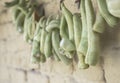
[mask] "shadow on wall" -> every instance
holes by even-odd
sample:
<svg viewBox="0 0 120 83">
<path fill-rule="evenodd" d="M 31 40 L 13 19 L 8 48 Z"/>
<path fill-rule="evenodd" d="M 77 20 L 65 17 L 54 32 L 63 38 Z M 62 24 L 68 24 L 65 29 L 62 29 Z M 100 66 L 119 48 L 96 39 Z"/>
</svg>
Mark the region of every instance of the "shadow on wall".
<svg viewBox="0 0 120 83">
<path fill-rule="evenodd" d="M 109 47 L 110 46 L 114 47 L 112 49 L 116 50 L 120 50 L 120 42 L 119 44 L 120 40 L 120 22 L 118 25 L 113 28 L 111 27 L 107 27 L 105 32 L 101 35 L 101 40 L 102 50 L 103 50 Z"/>
</svg>

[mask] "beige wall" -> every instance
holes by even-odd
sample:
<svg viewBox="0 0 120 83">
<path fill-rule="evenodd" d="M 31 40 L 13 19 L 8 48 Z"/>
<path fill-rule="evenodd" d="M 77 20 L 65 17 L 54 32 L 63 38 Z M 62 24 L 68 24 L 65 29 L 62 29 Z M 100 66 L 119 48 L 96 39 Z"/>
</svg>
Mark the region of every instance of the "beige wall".
<svg viewBox="0 0 120 83">
<path fill-rule="evenodd" d="M 49 59 L 46 63 L 38 65 L 30 63 L 30 56 L 31 46 L 24 41 L 23 39 L 23 35 L 18 33 L 15 28 L 15 26 L 12 21 L 12 12 L 10 9 L 6 9 L 4 6 L 4 2 L 7 1 L 11 1 L 9 0 L 0 0 L 0 83 L 120 83 L 120 65 L 119 67 L 120 61 L 120 28 L 114 27 L 116 28 L 107 28 L 106 32 L 102 35 L 101 36 L 101 45 L 102 47 L 100 60 L 98 64 L 94 67 L 90 67 L 89 69 L 85 70 L 79 70 L 76 65 L 76 63 L 71 64 L 73 65 L 67 66 L 63 64 L 63 63 L 50 60 Z M 59 0 L 43 0 L 45 3 L 46 15 L 55 14 L 56 14 L 61 11 L 58 11 L 59 7 Z M 78 11 L 74 3 L 74 0 L 65 0 L 66 6 L 73 12 Z"/>
</svg>

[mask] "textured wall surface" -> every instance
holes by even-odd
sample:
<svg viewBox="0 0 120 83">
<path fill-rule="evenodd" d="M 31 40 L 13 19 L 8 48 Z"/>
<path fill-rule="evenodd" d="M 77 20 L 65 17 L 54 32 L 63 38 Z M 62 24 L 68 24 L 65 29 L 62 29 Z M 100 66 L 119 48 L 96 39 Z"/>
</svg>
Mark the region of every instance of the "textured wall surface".
<svg viewBox="0 0 120 83">
<path fill-rule="evenodd" d="M 49 59 L 46 63 L 40 64 L 39 65 L 30 63 L 30 56 L 31 46 L 24 41 L 23 39 L 23 35 L 19 34 L 16 30 L 14 23 L 12 21 L 12 12 L 10 9 L 6 9 L 4 6 L 4 2 L 7 1 L 11 1 L 9 0 L 0 0 L 0 83 L 120 83 L 120 78 L 119 80 L 120 75 L 120 71 L 119 73 L 120 67 L 119 65 L 120 61 L 120 26 L 116 26 L 116 28 L 107 28 L 106 32 L 105 33 L 101 35 L 101 47 L 102 45 L 101 56 L 99 62 L 96 66 L 92 67 L 88 68 L 90 69 L 82 70 L 78 69 L 75 62 L 74 61 L 72 65 L 67 66 L 64 64 L 63 63 L 50 60 Z M 55 15 L 60 12 L 59 9 L 59 0 L 43 0 L 44 2 L 46 13 L 47 16 L 51 14 Z M 74 3 L 74 0 L 65 0 L 65 3 L 68 8 L 73 12 L 77 12 L 79 11 Z"/>
</svg>

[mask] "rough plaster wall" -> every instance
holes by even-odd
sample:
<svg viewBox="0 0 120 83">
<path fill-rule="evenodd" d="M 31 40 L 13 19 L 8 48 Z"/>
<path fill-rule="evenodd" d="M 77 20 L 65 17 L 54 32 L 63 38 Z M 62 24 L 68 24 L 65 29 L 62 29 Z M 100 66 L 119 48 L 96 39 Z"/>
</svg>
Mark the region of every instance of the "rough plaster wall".
<svg viewBox="0 0 120 83">
<path fill-rule="evenodd" d="M 77 67 L 75 62 L 74 61 L 72 65 L 67 66 L 64 64 L 63 63 L 50 60 L 49 59 L 46 63 L 37 65 L 35 64 L 31 64 L 30 61 L 30 56 L 31 46 L 28 44 L 23 40 L 23 36 L 16 31 L 14 23 L 12 21 L 12 12 L 10 9 L 6 9 L 4 6 L 4 2 L 7 1 L 11 1 L 9 0 L 0 0 L 0 83 L 120 83 L 119 76 L 120 78 L 120 71 L 119 73 L 120 67 L 119 65 L 120 61 L 120 28 L 107 28 L 106 32 L 102 35 L 101 36 L 101 42 L 102 47 L 100 60 L 98 64 L 94 67 L 90 67 L 89 69 L 83 70 L 79 70 Z M 40 0 L 44 2 L 45 6 L 46 14 L 47 16 L 51 14 L 55 15 L 60 12 L 59 9 L 59 0 Z M 74 3 L 74 0 L 65 0 L 65 3 L 68 8 L 73 12 L 78 12 L 78 11 Z M 120 27 L 120 26 L 116 26 L 119 27 Z"/>
</svg>

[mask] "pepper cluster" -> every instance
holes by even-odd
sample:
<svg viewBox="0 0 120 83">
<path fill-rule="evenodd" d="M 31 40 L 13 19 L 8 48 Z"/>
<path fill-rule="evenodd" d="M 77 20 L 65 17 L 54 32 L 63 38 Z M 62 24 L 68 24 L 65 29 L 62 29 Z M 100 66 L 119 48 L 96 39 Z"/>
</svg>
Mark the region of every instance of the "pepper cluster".
<svg viewBox="0 0 120 83">
<path fill-rule="evenodd" d="M 49 58 L 53 58 L 58 61 L 61 61 L 68 65 L 69 64 L 71 64 L 76 54 L 78 58 L 78 68 L 83 69 L 85 69 L 89 67 L 89 66 L 93 66 L 97 64 L 99 58 L 100 50 L 100 36 L 105 30 L 106 25 L 108 25 L 111 27 L 113 27 L 118 24 L 118 20 L 120 19 L 116 17 L 109 13 L 109 11 L 107 5 L 106 0 L 97 0 L 98 6 L 98 10 L 96 15 L 91 0 L 81 0 L 80 5 L 80 13 L 76 13 L 72 14 L 70 10 L 68 10 L 63 1 L 60 4 L 61 11 L 61 15 L 56 16 L 56 18 L 52 17 L 54 16 L 45 17 L 44 9 L 42 5 L 40 5 L 36 2 L 33 0 L 14 0 L 14 1 L 6 3 L 7 8 L 8 7 L 13 7 L 14 13 L 14 21 L 19 32 L 23 33 L 26 42 L 31 43 L 32 47 L 31 56 L 31 60 L 33 63 L 37 63 L 44 62 Z"/>
</svg>

